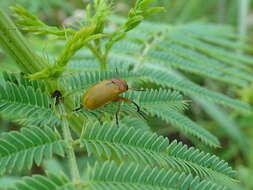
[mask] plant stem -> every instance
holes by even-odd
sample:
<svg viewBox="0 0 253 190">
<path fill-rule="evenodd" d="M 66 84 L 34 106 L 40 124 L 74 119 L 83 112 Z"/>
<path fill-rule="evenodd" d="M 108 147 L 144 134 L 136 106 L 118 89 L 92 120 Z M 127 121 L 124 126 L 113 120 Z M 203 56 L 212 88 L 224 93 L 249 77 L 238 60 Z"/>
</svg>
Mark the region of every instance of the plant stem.
<svg viewBox="0 0 253 190">
<path fill-rule="evenodd" d="M 74 182 L 75 183 L 80 183 L 80 176 L 77 164 L 75 155 L 74 150 L 72 146 L 72 145 L 74 141 L 73 141 L 69 126 L 68 120 L 65 117 L 66 113 L 63 106 L 61 104 L 60 106 L 61 118 L 62 122 L 63 134 L 64 138 L 66 141 L 68 146 L 67 147 L 67 156 L 69 161 L 69 165 L 72 179 Z"/>
<path fill-rule="evenodd" d="M 132 70 L 135 71 L 136 71 L 142 67 L 145 61 L 145 57 L 149 50 L 154 46 L 157 41 L 161 40 L 161 39 L 163 35 L 163 34 L 159 32 L 159 33 L 156 34 L 146 41 L 149 41 L 146 43 L 145 44 L 143 47 L 142 52 L 141 50 L 141 55 L 139 56 L 138 61 L 139 63 L 135 65 L 134 69 Z"/>
<path fill-rule="evenodd" d="M 48 64 L 32 50 L 30 45 L 16 27 L 12 20 L 8 17 L 4 11 L 0 10 L 0 46 L 2 46 L 6 53 L 10 55 L 13 60 L 14 60 L 21 71 L 25 73 L 35 73 L 43 70 L 48 67 Z M 82 122 L 78 117 L 73 117 L 70 119 L 71 127 L 75 129 L 76 134 L 80 134 L 82 126 Z M 56 81 L 49 80 L 47 82 L 49 93 L 57 89 L 64 90 L 64 87 L 57 85 Z M 72 112 L 72 105 L 74 104 L 72 99 L 69 97 L 64 100 L 65 107 L 68 112 Z"/>
<path fill-rule="evenodd" d="M 94 55 L 98 60 L 100 64 L 100 69 L 104 71 L 105 69 L 106 71 L 107 65 L 107 54 L 102 54 L 101 51 L 90 44 L 89 44 L 87 45 L 86 45 L 92 52 Z"/>
<path fill-rule="evenodd" d="M 6 52 L 7 53 L 15 60 L 21 70 L 22 71 L 26 73 L 34 73 L 39 71 L 43 69 L 47 66 L 47 63 L 33 51 L 30 48 L 27 42 L 11 20 L 4 11 L 0 10 L 0 44 Z"/>
<path fill-rule="evenodd" d="M 247 34 L 248 27 L 247 18 L 249 10 L 250 5 L 250 1 L 248 0 L 241 0 L 237 2 L 239 3 L 239 4 L 238 19 L 239 17 L 238 24 L 238 33 L 240 42 L 244 42 L 244 40 Z M 239 53 L 243 53 L 241 52 L 239 51 Z"/>
<path fill-rule="evenodd" d="M 226 11 L 227 0 L 219 0 L 218 7 L 218 19 L 219 23 L 223 24 L 225 23 L 225 19 Z"/>
<path fill-rule="evenodd" d="M 100 64 L 100 69 L 101 71 L 105 71 L 107 68 L 107 56 L 103 56 Z"/>
</svg>

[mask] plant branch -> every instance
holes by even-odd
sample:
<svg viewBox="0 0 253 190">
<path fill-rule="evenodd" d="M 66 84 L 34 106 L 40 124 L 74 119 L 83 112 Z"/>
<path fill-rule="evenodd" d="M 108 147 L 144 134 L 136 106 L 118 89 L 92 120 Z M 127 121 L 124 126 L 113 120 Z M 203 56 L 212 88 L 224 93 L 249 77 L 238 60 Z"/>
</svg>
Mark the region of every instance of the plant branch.
<svg viewBox="0 0 253 190">
<path fill-rule="evenodd" d="M 86 46 L 90 49 L 93 54 L 98 60 L 100 64 L 100 69 L 102 70 L 106 70 L 107 62 L 107 56 L 103 55 L 99 50 L 100 49 L 98 49 L 91 44 L 87 44 Z"/>
<path fill-rule="evenodd" d="M 218 19 L 219 23 L 224 24 L 226 19 L 226 10 L 227 0 L 220 0 L 218 4 Z"/>
<path fill-rule="evenodd" d="M 244 40 L 247 34 L 248 28 L 247 18 L 250 6 L 250 1 L 248 0 L 242 0 L 240 1 L 239 2 L 238 19 L 239 19 L 238 22 L 238 30 L 239 42 L 244 42 Z M 239 51 L 237 52 L 241 53 L 243 52 Z"/>
<path fill-rule="evenodd" d="M 69 161 L 69 166 L 71 174 L 71 175 L 73 182 L 79 184 L 80 182 L 80 176 L 77 164 L 75 155 L 74 150 L 72 146 L 73 142 L 72 136 L 70 130 L 68 121 L 65 116 L 66 116 L 66 113 L 64 108 L 63 105 L 61 105 L 59 106 L 60 110 L 60 115 L 62 123 L 63 134 L 64 138 L 66 141 L 68 146 L 66 152 L 67 150 L 67 154 Z"/>
<path fill-rule="evenodd" d="M 32 50 L 25 39 L 16 27 L 15 25 L 5 12 L 2 10 L 0 10 L 0 44 L 6 52 L 7 53 L 15 60 L 21 70 L 22 71 L 26 73 L 34 73 L 39 71 L 43 69 L 47 66 L 47 63 L 33 51 Z"/>
<path fill-rule="evenodd" d="M 155 44 L 155 43 L 163 38 L 163 33 L 160 32 L 156 34 L 146 41 L 149 41 L 144 44 L 146 45 L 144 45 L 139 57 L 138 60 L 139 63 L 135 65 L 134 70 L 135 71 L 136 71 L 140 68 L 141 68 L 144 63 L 145 59 L 145 57 L 148 52 Z"/>
<path fill-rule="evenodd" d="M 26 40 L 16 27 L 12 20 L 8 17 L 4 11 L 0 10 L 0 46 L 2 46 L 6 53 L 10 55 L 13 60 L 14 60 L 21 71 L 25 73 L 36 73 L 48 68 L 48 64 L 40 57 L 32 51 L 31 46 Z M 81 132 L 82 123 L 80 119 L 76 117 L 73 117 L 69 119 L 71 124 L 77 135 Z M 56 83 L 58 81 L 52 80 L 47 81 L 49 93 L 57 89 L 64 90 L 64 88 Z M 70 98 L 66 98 L 64 102 L 65 108 L 71 113 L 73 109 L 73 100 Z"/>
</svg>

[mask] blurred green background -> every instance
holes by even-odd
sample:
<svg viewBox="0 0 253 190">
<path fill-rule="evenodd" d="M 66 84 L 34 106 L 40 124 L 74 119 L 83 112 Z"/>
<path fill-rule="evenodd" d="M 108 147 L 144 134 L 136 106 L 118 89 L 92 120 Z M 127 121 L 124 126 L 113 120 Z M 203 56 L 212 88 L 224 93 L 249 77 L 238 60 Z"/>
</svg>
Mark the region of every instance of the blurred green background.
<svg viewBox="0 0 253 190">
<path fill-rule="evenodd" d="M 157 0 L 155 5 L 165 7 L 166 11 L 150 17 L 149 20 L 156 22 L 163 22 L 169 24 L 180 24 L 192 22 L 207 22 L 232 25 L 237 32 L 241 40 L 253 45 L 252 35 L 253 17 L 253 0 L 204 0 Z M 16 4 L 20 4 L 34 14 L 40 17 L 47 24 L 61 27 L 66 24 L 71 24 L 72 21 L 84 14 L 85 6 L 91 1 L 85 0 L 0 0 L 0 8 L 10 11 L 8 7 Z M 249 149 L 249 159 L 246 159 L 235 142 L 227 138 L 226 133 L 218 125 L 218 124 L 196 108 L 193 108 L 189 115 L 203 125 L 207 126 L 214 135 L 218 136 L 224 148 L 218 150 L 214 150 L 215 154 L 230 162 L 233 167 L 239 171 L 239 177 L 242 183 L 242 189 L 253 190 L 253 151 Z M 41 55 L 46 57 L 57 53 L 57 48 L 58 42 L 54 44 L 54 39 L 26 34 L 29 40 Z M 233 112 L 229 115 L 245 135 L 249 143 L 253 146 L 253 119 L 252 115 L 244 115 L 241 113 Z M 136 0 L 113 0 L 113 8 L 114 14 L 125 16 Z M 10 58 L 0 50 L 0 72 L 5 70 L 14 71 L 18 71 Z M 238 92 L 241 98 L 252 103 L 253 97 L 253 89 L 244 89 Z M 9 127 L 15 129 L 15 124 L 0 118 L 0 133 Z M 177 133 L 172 133 L 171 137 L 179 139 L 182 137 Z M 0 178 L 0 183 L 8 183 L 9 178 Z M 58 167 L 52 162 L 47 163 L 45 167 Z M 218 89 L 224 88 L 216 83 Z M 227 87 L 226 92 L 234 90 Z M 244 52 L 249 54 L 253 54 L 253 52 Z"/>
<path fill-rule="evenodd" d="M 251 30 L 253 23 L 253 13 L 251 13 L 253 6 L 250 0 L 213 0 L 209 1 L 197 0 L 166 0 L 162 1 L 156 1 L 156 6 L 161 6 L 166 8 L 166 11 L 149 17 L 149 20 L 167 23 L 170 24 L 180 24 L 192 22 L 209 22 L 223 24 L 228 24 L 234 26 L 235 30 L 237 30 L 239 36 L 243 36 L 248 35 L 248 41 L 251 41 L 250 34 L 251 36 Z M 0 0 L 0 7 L 8 12 L 8 7 L 18 4 L 22 5 L 32 13 L 39 16 L 45 23 L 61 27 L 67 24 L 71 24 L 72 20 L 85 14 L 84 9 L 89 2 L 93 0 L 45 0 L 41 1 L 35 0 Z M 128 10 L 135 4 L 135 0 L 112 0 L 114 14 L 123 16 L 127 14 Z M 8 68 L 15 69 L 8 64 L 3 64 L 1 60 L 0 65 L 0 69 Z M 0 59 L 4 58 L 3 53 L 0 53 Z M 35 39 L 31 40 L 36 43 Z M 38 42 L 38 46 L 42 43 Z"/>
</svg>

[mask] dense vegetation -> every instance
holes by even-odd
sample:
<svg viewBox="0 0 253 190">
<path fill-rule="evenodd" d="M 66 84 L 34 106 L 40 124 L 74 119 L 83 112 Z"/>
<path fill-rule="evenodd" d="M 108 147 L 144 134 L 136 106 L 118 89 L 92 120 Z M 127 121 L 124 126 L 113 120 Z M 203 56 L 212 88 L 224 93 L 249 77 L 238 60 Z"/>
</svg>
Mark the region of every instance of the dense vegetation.
<svg viewBox="0 0 253 190">
<path fill-rule="evenodd" d="M 253 172 L 252 153 L 252 83 L 253 79 L 252 70 L 253 60 L 250 55 L 252 47 L 244 42 L 248 39 L 238 37 L 235 28 L 235 20 L 228 19 L 230 15 L 236 16 L 235 4 L 226 2 L 210 1 L 200 11 L 201 1 L 168 1 L 170 5 L 150 0 L 122 1 L 113 4 L 106 0 L 95 0 L 85 5 L 77 1 L 62 2 L 54 1 L 20 1 L 18 5 L 12 6 L 10 11 L 0 10 L 0 42 L 1 48 L 0 67 L 0 112 L 1 116 L 0 157 L 0 189 L 11 189 L 15 190 L 32 189 L 50 190 L 55 189 L 123 189 L 160 189 L 177 189 L 181 190 L 192 189 L 251 189 L 253 186 L 250 181 Z M 104 79 L 121 78 L 127 81 L 129 87 L 142 90 L 138 91 L 129 90 L 121 96 L 135 101 L 139 105 L 144 117 L 136 112 L 136 107 L 126 102 L 109 102 L 101 108 L 90 110 L 84 107 L 79 111 L 73 111 L 81 105 L 83 93 L 91 86 Z M 82 14 L 75 18 L 74 13 L 75 7 L 83 7 Z M 67 19 L 60 19 L 54 12 L 63 11 Z M 116 123 L 115 111 L 120 108 L 119 127 Z M 219 15 L 208 14 L 216 7 L 220 7 Z M 3 7 L 10 7 L 8 2 L 0 4 Z M 63 96 L 54 96 L 56 91 L 60 91 Z M 217 20 L 221 23 L 228 23 L 233 25 L 215 24 Z"/>
</svg>

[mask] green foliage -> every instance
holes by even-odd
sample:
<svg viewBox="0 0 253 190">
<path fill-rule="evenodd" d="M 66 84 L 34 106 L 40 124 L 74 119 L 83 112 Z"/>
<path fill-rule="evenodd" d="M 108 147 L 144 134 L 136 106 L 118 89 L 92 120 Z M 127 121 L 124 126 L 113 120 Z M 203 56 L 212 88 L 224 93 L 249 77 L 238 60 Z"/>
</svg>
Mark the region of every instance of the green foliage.
<svg viewBox="0 0 253 190">
<path fill-rule="evenodd" d="M 206 102 L 202 100 L 198 100 L 198 101 L 202 106 L 204 109 L 215 121 L 219 123 L 222 128 L 226 131 L 226 134 L 230 136 L 239 146 L 243 153 L 246 155 L 248 153 L 246 153 L 249 147 L 249 143 L 247 142 L 246 137 L 242 132 L 240 129 L 240 127 L 231 119 L 229 117 L 222 109 L 215 105 L 208 102 Z"/>
<path fill-rule="evenodd" d="M 14 170 L 16 171 L 20 170 L 24 168 L 31 169 L 33 161 L 39 166 L 44 158 L 51 158 L 54 153 L 64 157 L 64 150 L 65 142 L 61 138 L 58 132 L 53 130 L 48 127 L 41 128 L 35 127 L 31 127 L 29 128 L 22 128 L 20 132 L 15 132 L 15 131 L 2 134 L 0 140 L 0 147 L 1 151 L 0 160 L 0 166 L 1 164 L 0 173 L 2 174 L 6 172 L 10 172 Z"/>
<path fill-rule="evenodd" d="M 177 127 L 181 130 L 187 134 L 190 134 L 198 138 L 206 144 L 216 147 L 220 145 L 218 139 L 205 130 L 200 126 L 189 119 L 180 113 L 186 106 L 184 101 L 179 93 L 175 91 L 174 92 L 160 89 L 161 90 L 153 90 L 137 93 L 133 93 L 126 95 L 129 99 L 133 99 L 141 105 L 144 110 L 152 116 L 157 116 L 163 120 Z"/>
<path fill-rule="evenodd" d="M 88 4 L 86 10 L 86 14 L 85 25 L 90 26 L 96 25 L 96 33 L 104 32 L 103 31 L 105 26 L 109 15 L 110 15 L 111 10 L 111 6 L 109 1 L 107 0 L 95 0 L 93 4 Z M 93 8 L 94 10 L 91 9 Z"/>
<path fill-rule="evenodd" d="M 65 37 L 65 35 L 73 33 L 73 30 L 69 29 L 65 30 L 62 30 L 56 27 L 49 26 L 44 23 L 38 18 L 30 13 L 24 8 L 22 6 L 18 6 L 18 5 L 12 8 L 12 9 L 15 13 L 16 20 L 16 24 L 22 26 L 22 29 L 28 31 L 33 32 L 36 34 L 50 34 L 55 35 L 61 37 Z"/>
<path fill-rule="evenodd" d="M 126 32 L 133 29 L 134 28 L 139 25 L 144 18 L 152 14 L 160 11 L 164 9 L 162 7 L 158 7 L 148 8 L 149 4 L 155 0 L 137 0 L 137 1 L 134 8 L 132 8 L 129 12 L 128 19 L 125 24 L 124 29 L 125 33 Z"/>
<path fill-rule="evenodd" d="M 89 155 L 94 154 L 98 157 L 108 160 L 115 160 L 123 163 L 128 160 L 132 162 L 137 162 L 141 164 L 147 164 L 153 166 L 157 166 L 161 168 L 172 169 L 172 170 L 198 176 L 203 179 L 219 182 L 222 181 L 218 177 L 228 180 L 229 177 L 233 177 L 235 173 L 227 163 L 219 159 L 215 156 L 202 152 L 192 147 L 190 148 L 175 141 L 170 143 L 167 139 L 150 132 L 139 129 L 122 127 L 120 128 L 114 127 L 107 124 L 100 126 L 98 123 L 92 126 L 85 127 L 81 136 L 81 145 L 85 147 Z"/>
<path fill-rule="evenodd" d="M 24 86 L 26 88 L 31 87 L 35 90 L 41 90 L 43 92 L 47 93 L 48 90 L 45 82 L 41 80 L 30 80 L 27 78 L 21 73 L 20 74 L 7 72 L 3 72 L 3 78 L 5 82 L 10 82 L 18 86 Z"/>
<path fill-rule="evenodd" d="M 16 61 L 23 64 L 20 68 L 25 74 L 3 73 L 3 79 L 0 84 L 0 114 L 24 125 L 19 131 L 11 131 L 4 133 L 0 139 L 0 174 L 23 169 L 31 169 L 33 161 L 39 166 L 46 159 L 52 158 L 53 154 L 63 156 L 66 152 L 69 168 L 62 170 L 70 175 L 71 179 L 59 174 L 35 175 L 31 177 L 26 177 L 20 182 L 13 189 L 115 189 L 218 189 L 235 188 L 236 172 L 223 160 L 211 153 L 207 153 L 196 148 L 187 146 L 176 140 L 170 141 L 165 137 L 157 135 L 156 131 L 161 128 L 154 120 L 172 128 L 188 137 L 189 142 L 203 144 L 204 148 L 220 147 L 219 139 L 193 119 L 192 115 L 183 113 L 190 108 L 184 94 L 200 102 L 199 98 L 235 109 L 237 111 L 252 112 L 252 107 L 236 98 L 233 93 L 230 97 L 206 84 L 206 78 L 236 87 L 248 87 L 253 79 L 249 70 L 252 65 L 252 57 L 242 55 L 235 55 L 234 51 L 238 48 L 245 50 L 249 49 L 247 45 L 233 43 L 236 38 L 231 28 L 210 24 L 197 23 L 173 26 L 159 23 L 143 22 L 144 18 L 163 9 L 149 6 L 154 0 L 138 0 L 125 19 L 110 17 L 112 6 L 105 0 L 97 0 L 87 6 L 85 22 L 74 28 L 61 29 L 47 25 L 20 6 L 13 8 L 16 14 L 17 22 L 24 30 L 38 34 L 53 35 L 66 42 L 58 55 L 51 55 L 57 58 L 49 63 L 40 58 L 42 67 L 37 67 L 26 48 L 22 48 L 23 59 L 18 58 L 15 53 L 22 41 L 11 32 L 0 39 L 6 47 L 15 47 L 13 50 L 6 48 Z M 108 102 L 103 106 L 95 110 L 84 108 L 78 112 L 73 111 L 82 104 L 82 95 L 88 88 L 102 80 L 109 80 L 113 78 L 125 79 L 130 89 L 121 95 L 139 105 L 141 112 L 147 119 L 140 118 L 134 104 L 118 102 Z M 201 106 L 214 118 L 221 123 L 230 135 L 243 146 L 242 136 L 236 136 L 235 131 L 228 131 L 229 121 L 225 124 L 221 122 L 226 115 L 221 112 L 213 113 L 216 107 L 204 102 Z M 4 34 L 8 25 L 0 18 L 0 34 Z M 93 162 L 80 161 L 78 166 L 76 156 L 92 158 Z M 115 125 L 115 112 L 119 108 L 119 122 L 120 127 Z M 79 168 L 86 163 L 84 175 L 80 175 Z M 55 156 L 55 162 L 65 165 L 64 161 Z M 108 20 L 115 28 L 107 28 Z M 56 91 L 60 96 L 52 96 Z M 140 89 L 140 91 L 129 91 L 133 89 Z M 29 60 L 28 64 L 23 60 Z M 32 65 L 32 70 L 28 69 Z"/>
<path fill-rule="evenodd" d="M 200 97 L 210 101 L 228 106 L 239 110 L 246 111 L 251 111 L 251 107 L 247 104 L 243 102 L 231 98 L 226 96 L 226 95 L 209 90 L 194 83 L 192 81 L 183 79 L 181 76 L 174 72 L 170 70 L 162 70 L 162 68 L 159 68 L 155 70 L 153 66 L 150 66 L 150 68 L 146 68 L 141 71 L 146 75 L 150 76 L 152 76 L 147 79 L 151 82 L 162 85 L 162 86 L 171 88 L 184 92 L 185 94 L 197 97 Z"/>
<path fill-rule="evenodd" d="M 60 175 L 58 174 L 48 173 L 47 176 L 38 175 L 34 175 L 31 177 L 24 177 L 22 182 L 17 182 L 16 187 L 12 188 L 9 189 L 12 190 L 20 190 L 24 189 L 37 190 L 56 190 L 60 189 L 65 190 L 75 190 L 74 186 L 75 185 L 71 183 L 67 177 L 62 174 Z"/>
<path fill-rule="evenodd" d="M 17 75 L 5 73 L 5 81 L 3 85 L 0 85 L 0 111 L 3 115 L 24 124 L 35 125 L 56 124 L 58 121 L 53 112 L 50 108 L 50 106 L 53 102 L 48 96 L 48 95 L 41 91 L 46 91 L 45 83 L 38 81 L 30 81 L 22 77 L 18 77 Z"/>
<path fill-rule="evenodd" d="M 61 54 L 56 62 L 56 65 L 59 66 L 65 66 L 69 61 L 72 56 L 89 41 L 91 40 L 95 40 L 100 38 L 104 36 L 100 34 L 92 35 L 95 31 L 93 31 L 97 28 L 94 26 L 90 26 L 92 27 L 85 28 L 75 33 L 75 35 L 69 39 L 68 38 L 68 42 L 65 47 Z"/>
<path fill-rule="evenodd" d="M 152 168 L 148 166 L 144 166 L 132 164 L 123 164 L 119 165 L 119 166 L 112 162 L 107 162 L 103 164 L 97 164 L 89 170 L 89 180 L 91 181 L 88 185 L 88 189 L 136 189 L 140 189 L 142 190 L 147 189 L 164 190 L 169 188 L 180 189 L 178 190 L 189 189 L 196 189 L 202 190 L 207 189 L 226 189 L 226 187 L 207 181 L 201 180 L 197 177 L 194 178 L 192 175 L 187 175 L 169 170 L 161 169 L 156 167 Z"/>
</svg>

